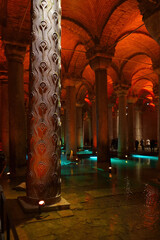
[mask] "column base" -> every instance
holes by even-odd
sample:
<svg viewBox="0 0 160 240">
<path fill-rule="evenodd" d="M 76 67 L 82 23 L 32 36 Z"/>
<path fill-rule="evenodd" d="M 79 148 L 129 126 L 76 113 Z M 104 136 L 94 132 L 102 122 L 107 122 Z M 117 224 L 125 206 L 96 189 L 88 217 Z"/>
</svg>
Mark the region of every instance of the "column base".
<svg viewBox="0 0 160 240">
<path fill-rule="evenodd" d="M 127 152 L 123 153 L 125 152 L 118 152 L 118 158 L 123 159 L 129 158 L 128 157 L 129 154 Z"/>
<path fill-rule="evenodd" d="M 72 156 L 67 154 L 67 160 L 74 162 L 79 162 L 80 160 L 77 155 L 72 155 Z"/>
<path fill-rule="evenodd" d="M 26 196 L 24 197 L 18 197 L 18 201 L 20 205 L 25 213 L 36 213 L 45 212 L 61 210 L 65 210 L 70 208 L 70 203 L 68 201 L 61 197 L 56 199 L 57 201 L 54 203 L 49 203 L 51 204 L 46 203 L 45 205 L 40 207 L 37 199 L 36 202 L 34 202 L 27 197 Z M 37 205 L 36 203 L 37 201 Z"/>
<path fill-rule="evenodd" d="M 110 172 L 111 163 L 109 162 L 97 162 L 97 168 L 103 169 L 105 171 Z"/>
</svg>

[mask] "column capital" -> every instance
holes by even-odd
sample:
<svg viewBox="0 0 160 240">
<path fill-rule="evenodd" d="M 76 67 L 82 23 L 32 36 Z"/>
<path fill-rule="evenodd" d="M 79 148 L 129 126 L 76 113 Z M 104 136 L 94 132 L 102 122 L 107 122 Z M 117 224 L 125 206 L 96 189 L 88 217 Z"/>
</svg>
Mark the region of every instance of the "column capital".
<svg viewBox="0 0 160 240">
<path fill-rule="evenodd" d="M 96 99 L 96 96 L 92 96 L 91 100 L 90 98 L 91 103 L 95 103 Z"/>
<path fill-rule="evenodd" d="M 110 64 L 112 60 L 112 58 L 114 54 L 115 49 L 113 48 L 109 50 L 104 47 L 98 45 L 91 48 L 87 51 L 86 56 L 89 61 L 89 63 L 91 67 L 94 71 L 98 69 L 106 69 Z"/>
<path fill-rule="evenodd" d="M 143 20 L 148 31 L 153 38 L 160 44 L 160 31 L 159 27 L 160 17 L 160 4 L 159 0 L 138 0 L 139 4 L 139 8 L 143 17 Z"/>
<path fill-rule="evenodd" d="M 82 108 L 84 104 L 82 103 L 76 103 L 76 107 L 81 108 Z"/>
<path fill-rule="evenodd" d="M 130 95 L 129 97 L 128 95 L 127 102 L 127 103 L 132 104 L 136 103 L 138 99 L 138 96 L 136 95 Z"/>
<path fill-rule="evenodd" d="M 158 84 L 154 84 L 153 86 L 153 90 L 154 96 L 153 102 L 157 107 L 159 103 L 159 97 L 160 99 L 159 92 L 159 85 Z"/>
<path fill-rule="evenodd" d="M 114 91 L 109 99 L 109 105 L 110 103 L 113 107 L 116 103 L 117 97 L 117 95 Z"/>
<path fill-rule="evenodd" d="M 6 81 L 4 80 L 8 81 L 8 71 L 6 70 L 2 70 L 4 71 L 0 71 L 0 81 Z"/>
<path fill-rule="evenodd" d="M 119 97 L 120 96 L 124 96 L 125 94 L 125 97 L 128 93 L 128 91 L 130 87 L 130 85 L 126 84 L 121 83 L 123 84 L 118 84 L 114 86 L 114 89 L 116 93 L 118 96 Z"/>
<path fill-rule="evenodd" d="M 71 77 L 64 77 L 63 84 L 63 88 L 70 87 L 68 86 L 72 87 L 75 86 L 75 88 L 80 81 L 80 78 L 69 76 Z"/>
<path fill-rule="evenodd" d="M 159 96 L 159 84 L 155 83 L 153 86 L 153 92 L 155 96 Z"/>
<path fill-rule="evenodd" d="M 142 15 L 143 15 L 143 20 L 147 19 L 149 17 L 155 12 L 157 11 L 158 7 L 160 7 L 160 5 L 159 0 L 137 0 L 139 4 L 138 5 Z"/>
<path fill-rule="evenodd" d="M 14 61 L 16 62 L 23 63 L 26 52 L 26 46 L 11 44 L 13 43 L 5 43 L 5 54 L 7 58 L 8 62 Z"/>
</svg>

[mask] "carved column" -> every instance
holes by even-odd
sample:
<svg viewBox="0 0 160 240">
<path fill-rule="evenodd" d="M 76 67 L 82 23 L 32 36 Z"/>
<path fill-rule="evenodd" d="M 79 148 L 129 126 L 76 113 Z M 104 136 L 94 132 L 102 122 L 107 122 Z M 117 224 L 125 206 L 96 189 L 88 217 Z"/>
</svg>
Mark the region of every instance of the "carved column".
<svg viewBox="0 0 160 240">
<path fill-rule="evenodd" d="M 18 167 L 23 166 L 26 162 L 26 132 L 25 115 L 24 92 L 23 69 L 23 64 L 26 48 L 22 46 L 16 45 L 6 44 L 5 47 L 5 52 L 8 62 L 8 86 L 9 108 L 9 143 L 10 161 L 9 166 L 10 164 L 10 170 L 11 172 L 15 172 L 16 167 Z"/>
<path fill-rule="evenodd" d="M 8 101 L 8 81 L 7 77 L 3 77 L 3 79 L 1 79 L 1 112 L 1 132 L 2 148 L 5 154 L 7 163 L 8 163 L 9 157 L 9 118 Z"/>
<path fill-rule="evenodd" d="M 128 91 L 128 87 L 127 85 L 123 85 L 121 86 L 119 85 L 115 87 L 115 89 L 117 93 L 119 100 L 119 126 L 118 143 L 118 157 L 123 158 L 125 155 L 127 151 L 127 139 L 126 118 L 126 98 Z"/>
<path fill-rule="evenodd" d="M 92 100 L 92 150 L 94 155 L 97 151 L 97 134 L 96 119 L 96 100 L 94 97 Z"/>
<path fill-rule="evenodd" d="M 61 196 L 61 181 L 60 176 L 61 172 L 60 159 L 60 110 L 61 106 L 60 101 L 60 90 L 61 86 L 60 81 L 60 73 L 61 59 L 60 55 L 61 33 L 60 27 L 61 25 L 61 16 L 60 1 L 44 0 L 32 0 L 32 34 L 31 57 L 31 71 L 30 88 L 29 111 L 29 157 L 27 175 L 27 201 L 34 204 L 37 204 L 39 200 L 45 200 L 45 204 L 52 204 L 60 200 Z"/>
<path fill-rule="evenodd" d="M 82 149 L 83 149 L 83 124 L 82 113 L 82 109 L 83 105 L 82 104 L 78 104 L 77 102 L 76 106 L 76 110 L 77 118 L 76 116 L 77 128 L 77 148 Z"/>
<path fill-rule="evenodd" d="M 70 155 L 72 149 L 73 152 L 73 155 L 76 155 L 77 150 L 77 146 L 76 129 L 76 89 L 74 85 L 72 85 L 66 87 L 66 154 L 69 155 Z"/>
<path fill-rule="evenodd" d="M 96 107 L 97 127 L 97 161 L 100 162 L 107 162 L 109 166 L 110 164 L 110 158 L 108 130 L 108 107 L 107 86 L 107 68 L 109 65 L 111 61 L 111 57 L 109 58 L 106 57 L 106 52 L 105 50 L 100 48 L 100 46 L 98 46 L 93 49 L 90 49 L 87 53 L 87 57 L 88 57 L 91 68 L 94 70 L 95 74 L 96 95 Z M 111 53 L 107 53 L 109 56 L 110 54 Z"/>
</svg>

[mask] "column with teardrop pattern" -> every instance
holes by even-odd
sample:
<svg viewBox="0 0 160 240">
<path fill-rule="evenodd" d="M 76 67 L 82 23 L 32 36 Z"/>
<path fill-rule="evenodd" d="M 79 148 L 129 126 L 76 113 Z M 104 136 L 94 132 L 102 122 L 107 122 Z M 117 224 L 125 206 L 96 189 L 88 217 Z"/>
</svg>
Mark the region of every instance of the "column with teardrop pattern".
<svg viewBox="0 0 160 240">
<path fill-rule="evenodd" d="M 60 55 L 61 41 L 61 0 L 32 0 L 32 29 L 31 36 L 32 36 L 30 69 L 31 73 L 30 80 L 30 93 L 29 116 L 29 130 L 28 135 L 29 155 L 27 174 L 27 197 L 30 202 L 35 203 L 40 200 L 45 200 L 46 204 L 52 204 L 59 201 L 61 197 L 61 181 L 60 174 L 61 170 L 60 161 L 60 106 L 61 108 L 60 99 L 60 90 L 61 86 L 60 81 L 60 73 L 61 59 Z"/>
</svg>

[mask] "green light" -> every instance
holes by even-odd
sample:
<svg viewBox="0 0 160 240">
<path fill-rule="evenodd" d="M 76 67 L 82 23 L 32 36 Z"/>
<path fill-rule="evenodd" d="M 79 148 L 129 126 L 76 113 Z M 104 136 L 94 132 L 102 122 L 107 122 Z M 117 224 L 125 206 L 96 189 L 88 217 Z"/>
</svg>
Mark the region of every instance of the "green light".
<svg viewBox="0 0 160 240">
<path fill-rule="evenodd" d="M 154 156 L 150 156 L 138 155 L 132 155 L 132 157 L 136 158 L 149 159 L 154 160 L 158 160 L 158 157 Z"/>
</svg>

